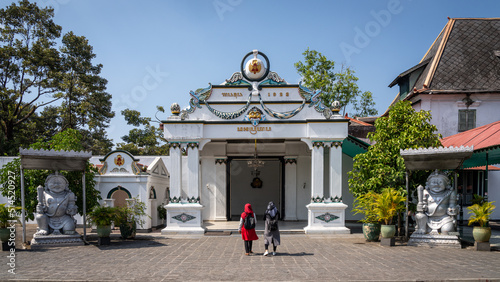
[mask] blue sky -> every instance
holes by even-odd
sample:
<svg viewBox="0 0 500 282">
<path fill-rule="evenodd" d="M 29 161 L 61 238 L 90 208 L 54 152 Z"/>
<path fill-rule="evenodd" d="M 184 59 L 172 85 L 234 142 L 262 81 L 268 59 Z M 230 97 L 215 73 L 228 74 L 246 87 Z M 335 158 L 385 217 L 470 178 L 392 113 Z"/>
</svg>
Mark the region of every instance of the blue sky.
<svg viewBox="0 0 500 282">
<path fill-rule="evenodd" d="M 154 117 L 157 105 L 164 106 L 167 112 L 158 116 L 164 120 L 170 113 L 170 105 L 177 101 L 184 109 L 188 104 L 190 90 L 205 87 L 210 83 L 219 84 L 236 72 L 244 55 L 254 49 L 264 52 L 270 60 L 271 68 L 290 83 L 297 83 L 300 79 L 293 64 L 303 59 L 303 52 L 308 48 L 317 50 L 336 62 L 336 69 L 340 70 L 342 64 L 352 67 L 359 78 L 358 84 L 361 91 L 372 91 L 379 114 L 384 112 L 397 93 L 397 87 L 391 88 L 386 87 L 397 75 L 418 63 L 447 22 L 447 17 L 499 17 L 500 1 L 428 1 L 406 0 L 357 1 L 349 0 L 325 1 L 262 1 L 240 0 L 179 1 L 56 0 L 40 0 L 38 5 L 55 7 L 55 22 L 63 27 L 63 34 L 72 30 L 75 34 L 87 37 L 97 56 L 95 63 L 104 64 L 102 75 L 108 80 L 108 91 L 113 97 L 113 109 L 116 113 L 107 134 L 116 142 L 121 142 L 121 136 L 125 135 L 131 127 L 126 126 L 120 111 L 126 108 L 138 110 L 144 115 Z M 9 4 L 3 1 L 2 7 Z"/>
</svg>

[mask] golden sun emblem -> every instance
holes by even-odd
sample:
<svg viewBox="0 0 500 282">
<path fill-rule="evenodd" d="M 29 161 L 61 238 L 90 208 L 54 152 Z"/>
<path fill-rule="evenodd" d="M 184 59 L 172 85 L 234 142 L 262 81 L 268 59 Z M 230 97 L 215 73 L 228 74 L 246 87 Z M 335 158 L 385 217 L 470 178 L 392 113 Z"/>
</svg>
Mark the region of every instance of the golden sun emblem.
<svg viewBox="0 0 500 282">
<path fill-rule="evenodd" d="M 114 159 L 114 163 L 118 166 L 122 166 L 124 164 L 124 160 L 122 156 L 120 155 L 119 155 Z"/>
<path fill-rule="evenodd" d="M 258 60 L 254 59 L 253 59 L 250 64 L 249 67 L 249 71 L 255 74 L 259 73 L 261 71 L 262 67 L 261 63 Z"/>
</svg>

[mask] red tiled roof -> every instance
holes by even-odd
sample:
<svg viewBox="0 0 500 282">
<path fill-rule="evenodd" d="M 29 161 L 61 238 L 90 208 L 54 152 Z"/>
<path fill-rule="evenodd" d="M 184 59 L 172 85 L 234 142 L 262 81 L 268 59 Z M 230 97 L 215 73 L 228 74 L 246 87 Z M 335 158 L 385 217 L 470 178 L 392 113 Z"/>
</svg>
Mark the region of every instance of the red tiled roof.
<svg viewBox="0 0 500 282">
<path fill-rule="evenodd" d="M 486 170 L 486 166 L 478 166 L 480 167 L 465 168 L 465 170 L 473 170 L 484 171 Z M 488 170 L 491 171 L 496 171 L 500 170 L 500 168 L 492 165 L 488 165 Z"/>
<path fill-rule="evenodd" d="M 373 126 L 373 125 L 359 120 L 349 117 L 346 113 L 344 117 L 344 118 L 356 123 L 360 125 L 367 126 Z"/>
<path fill-rule="evenodd" d="M 500 121 L 498 121 L 476 128 L 441 139 L 441 142 L 444 147 L 455 146 L 453 147 L 462 146 L 474 146 L 474 151 L 484 148 L 500 145 Z"/>
</svg>

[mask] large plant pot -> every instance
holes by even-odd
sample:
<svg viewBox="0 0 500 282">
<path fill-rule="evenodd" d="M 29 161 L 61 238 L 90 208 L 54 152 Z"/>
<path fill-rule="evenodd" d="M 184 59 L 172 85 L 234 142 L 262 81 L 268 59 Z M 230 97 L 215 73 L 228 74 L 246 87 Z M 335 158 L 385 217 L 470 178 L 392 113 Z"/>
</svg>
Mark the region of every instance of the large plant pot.
<svg viewBox="0 0 500 282">
<path fill-rule="evenodd" d="M 0 228 L 0 241 L 5 242 L 7 242 L 10 236 L 10 229 L 6 228 Z"/>
<path fill-rule="evenodd" d="M 390 238 L 394 237 L 394 236 L 396 232 L 396 226 L 394 225 L 381 225 L 381 236 L 384 238 Z"/>
<path fill-rule="evenodd" d="M 363 223 L 362 228 L 365 239 L 370 242 L 378 241 L 379 239 L 381 226 L 380 223 Z"/>
<path fill-rule="evenodd" d="M 476 242 L 489 242 L 491 235 L 491 227 L 482 227 L 477 226 L 473 227 L 473 237 Z"/>
<path fill-rule="evenodd" d="M 128 222 L 120 224 L 120 232 L 123 239 L 134 239 L 136 235 L 136 226 L 135 222 Z"/>
<path fill-rule="evenodd" d="M 109 237 L 111 233 L 111 225 L 98 225 L 97 228 L 97 233 L 98 237 Z"/>
</svg>

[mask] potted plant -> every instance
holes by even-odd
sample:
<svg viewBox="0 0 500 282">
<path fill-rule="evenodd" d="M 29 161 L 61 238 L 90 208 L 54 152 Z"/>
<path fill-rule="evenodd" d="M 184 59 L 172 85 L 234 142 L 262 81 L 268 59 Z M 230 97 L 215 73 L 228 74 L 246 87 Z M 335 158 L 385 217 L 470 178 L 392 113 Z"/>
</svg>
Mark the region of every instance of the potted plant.
<svg viewBox="0 0 500 282">
<path fill-rule="evenodd" d="M 390 238 L 394 237 L 396 231 L 396 227 L 392 223 L 393 217 L 395 216 L 405 208 L 404 204 L 406 199 L 402 192 L 393 188 L 384 188 L 381 193 L 377 195 L 374 206 L 375 213 L 376 213 L 379 220 L 383 223 L 381 226 L 381 236 L 384 238 Z"/>
<path fill-rule="evenodd" d="M 145 222 L 144 217 L 149 215 L 146 214 L 146 207 L 145 203 L 141 201 L 138 196 L 127 202 L 127 207 L 121 207 L 117 208 L 117 219 L 116 223 L 120 228 L 120 232 L 123 239 L 131 239 L 135 238 L 137 226 L 138 225 L 142 227 Z"/>
<path fill-rule="evenodd" d="M 483 199 L 482 201 L 476 197 L 474 198 L 478 200 L 473 206 L 466 207 L 471 215 L 469 219 L 468 225 L 477 224 L 477 225 L 473 227 L 473 237 L 476 242 L 489 242 L 491 235 L 491 229 L 488 225 L 490 217 L 493 212 L 495 208 L 494 202 L 488 202 Z"/>
<path fill-rule="evenodd" d="M 377 216 L 375 209 L 375 201 L 378 194 L 371 191 L 357 198 L 356 198 L 353 204 L 353 210 L 354 214 L 363 214 L 364 218 L 359 221 L 363 223 L 362 228 L 364 237 L 368 241 L 378 241 L 380 234 L 380 222 Z"/>
<path fill-rule="evenodd" d="M 166 220 L 167 212 L 166 208 L 164 206 L 166 205 L 163 203 L 159 205 L 158 205 L 157 209 L 158 215 L 161 220 L 162 223 Z"/>
<path fill-rule="evenodd" d="M 20 207 L 8 206 L 7 207 L 5 202 L 4 204 L 0 204 L 0 241 L 5 242 L 9 239 L 11 231 L 8 227 L 9 227 L 11 222 L 14 221 L 19 222 L 19 217 L 17 211 L 21 209 Z"/>
<path fill-rule="evenodd" d="M 97 228 L 97 233 L 98 237 L 104 238 L 105 237 L 109 237 L 111 233 L 111 224 L 115 221 L 116 215 L 116 210 L 114 207 L 102 206 L 96 206 L 92 211 L 87 214 L 89 223 L 95 225 Z"/>
</svg>

